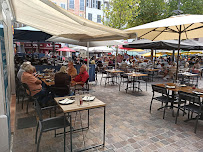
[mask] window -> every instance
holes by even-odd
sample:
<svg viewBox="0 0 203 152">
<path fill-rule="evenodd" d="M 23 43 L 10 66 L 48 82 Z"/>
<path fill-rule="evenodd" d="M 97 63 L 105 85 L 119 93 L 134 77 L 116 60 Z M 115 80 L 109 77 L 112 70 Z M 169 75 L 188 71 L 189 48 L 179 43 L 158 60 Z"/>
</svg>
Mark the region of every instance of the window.
<svg viewBox="0 0 203 152">
<path fill-rule="evenodd" d="M 98 8 L 98 0 L 96 0 L 96 8 Z"/>
<path fill-rule="evenodd" d="M 88 13 L 88 19 L 92 21 L 92 14 L 90 13 Z"/>
<path fill-rule="evenodd" d="M 101 1 L 98 1 L 98 3 L 97 8 L 100 9 L 101 9 Z"/>
<path fill-rule="evenodd" d="M 69 3 L 69 8 L 74 9 L 74 0 L 70 0 Z"/>
<path fill-rule="evenodd" d="M 92 0 L 93 4 L 92 2 L 92 8 L 95 8 L 95 0 Z"/>
<path fill-rule="evenodd" d="M 65 9 L 66 9 L 66 5 L 65 4 L 61 4 L 61 7 Z"/>
<path fill-rule="evenodd" d="M 101 15 L 97 15 L 97 23 L 101 23 Z"/>
<path fill-rule="evenodd" d="M 86 0 L 86 7 L 89 7 L 89 0 Z"/>
<path fill-rule="evenodd" d="M 84 12 L 84 0 L 80 0 L 80 10 L 83 10 Z"/>
</svg>

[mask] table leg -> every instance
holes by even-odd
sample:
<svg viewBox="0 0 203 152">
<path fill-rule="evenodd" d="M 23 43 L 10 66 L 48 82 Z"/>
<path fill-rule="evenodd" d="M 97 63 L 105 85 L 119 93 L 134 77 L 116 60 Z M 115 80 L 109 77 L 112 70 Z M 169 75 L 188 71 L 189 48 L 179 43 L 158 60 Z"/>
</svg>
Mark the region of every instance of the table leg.
<svg viewBox="0 0 203 152">
<path fill-rule="evenodd" d="M 89 128 L 89 108 L 88 110 L 88 130 Z"/>
<path fill-rule="evenodd" d="M 64 152 L 66 151 L 66 113 L 64 113 Z"/>
<path fill-rule="evenodd" d="M 69 113 L 70 121 L 70 151 L 72 152 L 72 119 L 70 114 Z"/>
<path fill-rule="evenodd" d="M 105 146 L 105 122 L 106 124 L 105 115 L 106 107 L 104 105 L 104 126 L 103 139 L 103 146 Z"/>
</svg>

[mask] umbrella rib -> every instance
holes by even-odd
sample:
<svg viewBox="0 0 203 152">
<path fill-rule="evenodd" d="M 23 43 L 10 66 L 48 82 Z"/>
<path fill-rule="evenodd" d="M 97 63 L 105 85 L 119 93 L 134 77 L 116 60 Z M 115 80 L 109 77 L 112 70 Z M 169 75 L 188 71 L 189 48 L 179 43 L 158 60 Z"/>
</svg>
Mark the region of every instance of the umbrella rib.
<svg viewBox="0 0 203 152">
<path fill-rule="evenodd" d="M 185 25 L 183 25 L 184 29 L 183 32 L 185 33 L 187 40 L 188 38 L 186 30 L 189 26 L 186 28 L 185 29 Z M 190 27 L 192 25 L 191 23 Z"/>
<path fill-rule="evenodd" d="M 203 26 L 199 26 L 201 27 L 198 27 L 188 30 L 189 31 L 195 30 L 201 28 L 203 28 Z"/>
<path fill-rule="evenodd" d="M 157 31 L 155 30 L 159 27 L 155 28 L 152 30 L 140 36 L 140 38 L 152 32 L 153 31 Z"/>
<path fill-rule="evenodd" d="M 185 31 L 195 23 L 193 23 L 188 26 L 189 27 L 183 28 L 185 29 L 181 32 L 187 32 Z M 184 24 L 183 26 L 185 26 Z"/>
<path fill-rule="evenodd" d="M 153 41 L 160 35 L 167 29 L 169 28 L 167 27 L 156 36 L 151 40 Z"/>
</svg>

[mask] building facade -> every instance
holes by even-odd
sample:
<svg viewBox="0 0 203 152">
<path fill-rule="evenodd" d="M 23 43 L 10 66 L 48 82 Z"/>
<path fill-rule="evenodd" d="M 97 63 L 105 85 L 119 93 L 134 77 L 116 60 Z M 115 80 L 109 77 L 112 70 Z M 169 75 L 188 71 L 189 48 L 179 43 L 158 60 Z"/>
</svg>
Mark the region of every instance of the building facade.
<svg viewBox="0 0 203 152">
<path fill-rule="evenodd" d="M 65 9 L 68 9 L 68 0 L 51 0 L 52 2 Z"/>
<path fill-rule="evenodd" d="M 109 1 L 107 0 L 86 0 L 86 18 L 90 20 L 95 22 L 103 24 L 102 23 L 102 19 L 106 20 L 104 18 L 103 8 L 108 7 L 109 3 Z"/>
</svg>

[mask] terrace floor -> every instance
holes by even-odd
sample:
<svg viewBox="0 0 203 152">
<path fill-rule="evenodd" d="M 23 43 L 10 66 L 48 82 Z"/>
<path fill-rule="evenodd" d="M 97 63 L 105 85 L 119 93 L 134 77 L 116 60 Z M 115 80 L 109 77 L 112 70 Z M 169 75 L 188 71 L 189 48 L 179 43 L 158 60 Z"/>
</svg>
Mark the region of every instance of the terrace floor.
<svg viewBox="0 0 203 152">
<path fill-rule="evenodd" d="M 122 152 L 147 152 L 151 151 L 168 152 L 203 152 L 203 121 L 199 121 L 197 132 L 197 134 L 194 134 L 194 121 L 190 121 L 186 123 L 184 121 L 188 117 L 180 115 L 178 119 L 178 124 L 175 124 L 175 119 L 172 115 L 169 109 L 166 112 L 165 119 L 162 119 L 163 112 L 162 110 L 158 111 L 156 110 L 162 105 L 154 100 L 151 115 L 149 112 L 149 108 L 152 94 L 151 91 L 151 83 L 148 84 L 148 91 L 145 90 L 145 84 L 142 85 L 143 92 L 130 92 L 126 94 L 124 90 L 125 86 L 121 86 L 121 91 L 119 91 L 118 86 L 113 86 L 107 85 L 105 88 L 104 83 L 101 85 L 92 86 L 92 88 L 95 92 L 91 93 L 99 99 L 107 104 L 106 113 L 106 146 L 100 149 L 88 150 L 91 151 Z M 35 124 L 35 112 L 31 104 L 27 115 L 24 108 L 22 111 L 21 102 L 17 105 L 16 114 L 16 124 L 15 132 L 13 136 L 13 152 L 32 152 L 36 151 L 36 144 L 34 143 L 36 127 Z M 103 109 L 95 109 L 90 111 L 90 129 L 83 132 L 78 132 L 73 134 L 73 149 L 79 149 L 84 146 L 83 143 L 83 135 L 84 133 L 86 146 L 102 143 L 103 112 Z M 54 131 L 43 133 L 39 151 L 48 152 L 63 152 L 63 135 L 54 137 Z M 33 124 L 27 127 L 29 128 L 21 128 L 23 124 L 19 124 L 19 118 L 27 118 L 28 116 Z M 85 118 L 87 118 L 86 113 L 82 111 L 83 125 L 86 124 Z M 69 149 L 69 133 L 67 135 L 67 149 Z M 164 80 L 157 80 L 152 83 L 162 83 Z M 80 127 L 80 121 L 77 121 L 75 127 Z M 58 108 L 57 113 L 59 114 L 62 112 Z M 200 87 L 203 82 L 201 79 L 199 85 Z M 48 116 L 48 111 L 44 113 Z M 62 129 L 57 132 L 63 131 Z M 76 120 L 79 120 L 78 116 Z"/>
</svg>

